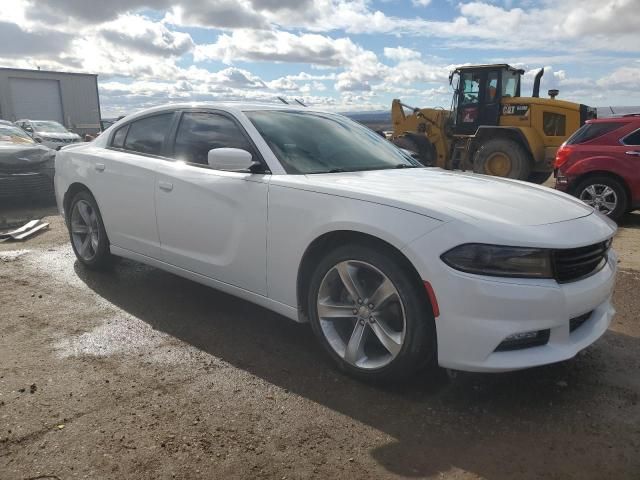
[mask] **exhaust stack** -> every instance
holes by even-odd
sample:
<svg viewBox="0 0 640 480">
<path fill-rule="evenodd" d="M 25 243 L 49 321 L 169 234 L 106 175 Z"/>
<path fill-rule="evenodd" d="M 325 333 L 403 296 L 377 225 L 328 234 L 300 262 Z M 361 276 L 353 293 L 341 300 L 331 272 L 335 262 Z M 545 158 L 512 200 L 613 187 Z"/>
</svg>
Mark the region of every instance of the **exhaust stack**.
<svg viewBox="0 0 640 480">
<path fill-rule="evenodd" d="M 544 68 L 541 68 L 539 72 L 536 75 L 534 81 L 532 97 L 538 98 L 539 96 L 541 79 L 544 73 Z"/>
</svg>

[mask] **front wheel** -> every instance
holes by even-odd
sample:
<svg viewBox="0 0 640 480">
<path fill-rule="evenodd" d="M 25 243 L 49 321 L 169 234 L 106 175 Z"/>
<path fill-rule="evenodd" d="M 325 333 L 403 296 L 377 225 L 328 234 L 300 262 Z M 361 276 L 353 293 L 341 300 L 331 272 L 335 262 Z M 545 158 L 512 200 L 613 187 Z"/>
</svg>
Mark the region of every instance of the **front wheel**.
<svg viewBox="0 0 640 480">
<path fill-rule="evenodd" d="M 436 357 L 436 343 L 434 319 L 424 288 L 398 259 L 390 252 L 383 252 L 364 245 L 348 245 L 330 252 L 319 263 L 312 276 L 308 293 L 307 307 L 314 332 L 325 349 L 342 370 L 358 378 L 366 380 L 399 381 L 410 377 L 434 361 Z"/>
<path fill-rule="evenodd" d="M 607 216 L 613 220 L 617 220 L 624 214 L 627 209 L 628 200 L 626 191 L 624 187 L 620 182 L 613 178 L 605 176 L 593 176 L 587 178 L 579 183 L 575 189 L 575 196 L 601 213 Z"/>
<path fill-rule="evenodd" d="M 112 258 L 109 249 L 109 243 L 100 212 L 93 196 L 87 191 L 81 191 L 74 196 L 70 204 L 67 222 L 72 247 L 78 260 L 90 269 L 101 269 L 107 267 L 111 262 Z"/>
<path fill-rule="evenodd" d="M 482 174 L 515 179 L 525 180 L 529 177 L 530 171 L 530 158 L 528 152 L 518 143 L 512 140 L 504 138 L 495 138 L 487 141 L 480 146 L 477 151 L 474 158 L 474 172 Z"/>
</svg>

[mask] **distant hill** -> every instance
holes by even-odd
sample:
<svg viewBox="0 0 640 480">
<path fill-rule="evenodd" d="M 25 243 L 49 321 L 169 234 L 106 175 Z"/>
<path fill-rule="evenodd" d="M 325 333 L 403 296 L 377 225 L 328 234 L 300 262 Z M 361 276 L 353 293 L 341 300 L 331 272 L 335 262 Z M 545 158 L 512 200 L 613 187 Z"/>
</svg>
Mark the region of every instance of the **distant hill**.
<svg viewBox="0 0 640 480">
<path fill-rule="evenodd" d="M 597 113 L 599 118 L 605 118 L 617 115 L 621 115 L 633 113 L 640 113 L 640 106 L 627 106 L 623 107 L 619 106 L 614 106 L 612 107 L 597 107 Z"/>
<path fill-rule="evenodd" d="M 374 130 L 392 130 L 391 114 L 390 110 L 387 111 L 377 111 L 355 112 L 350 112 L 342 113 L 346 116 Z"/>
<path fill-rule="evenodd" d="M 391 130 L 392 126 L 390 110 L 386 111 L 381 110 L 379 111 L 349 112 L 342 113 L 346 116 L 356 121 L 365 125 L 374 130 Z M 640 106 L 615 106 L 611 107 L 597 107 L 597 113 L 599 118 L 606 118 L 616 115 L 620 115 L 632 113 L 640 113 Z"/>
</svg>

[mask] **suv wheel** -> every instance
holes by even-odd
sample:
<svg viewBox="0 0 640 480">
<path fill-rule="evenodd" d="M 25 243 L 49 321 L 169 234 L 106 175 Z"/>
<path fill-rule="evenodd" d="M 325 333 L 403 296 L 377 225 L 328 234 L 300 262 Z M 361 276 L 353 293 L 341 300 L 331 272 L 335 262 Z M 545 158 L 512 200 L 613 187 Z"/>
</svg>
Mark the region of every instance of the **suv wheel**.
<svg viewBox="0 0 640 480">
<path fill-rule="evenodd" d="M 395 255 L 363 245 L 347 245 L 327 254 L 319 263 L 311 278 L 307 307 L 314 332 L 325 349 L 343 371 L 361 379 L 370 380 L 399 381 L 408 378 L 435 360 L 436 344 L 434 319 L 424 288 L 407 271 L 406 266 L 395 260 Z"/>
<path fill-rule="evenodd" d="M 575 189 L 575 196 L 601 213 L 616 221 L 627 209 L 627 194 L 623 185 L 617 180 L 613 178 L 605 176 L 592 176 L 580 182 Z"/>
</svg>

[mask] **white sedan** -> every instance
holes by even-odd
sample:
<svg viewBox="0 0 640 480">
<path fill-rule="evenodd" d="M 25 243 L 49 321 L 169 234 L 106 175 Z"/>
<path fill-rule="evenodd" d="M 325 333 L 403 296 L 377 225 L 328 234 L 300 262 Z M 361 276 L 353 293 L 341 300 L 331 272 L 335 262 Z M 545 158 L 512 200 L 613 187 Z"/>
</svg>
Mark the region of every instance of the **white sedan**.
<svg viewBox="0 0 640 480">
<path fill-rule="evenodd" d="M 186 104 L 153 108 L 122 119 L 92 143 L 64 148 L 56 158 L 55 183 L 59 208 L 66 221 L 77 260 L 89 268 L 105 267 L 113 255 L 140 261 L 222 290 L 301 322 L 309 321 L 322 346 L 341 368 L 360 378 L 389 380 L 410 376 L 430 364 L 467 371 L 507 371 L 567 360 L 599 338 L 607 329 L 614 314 L 611 298 L 616 269 L 616 254 L 609 248 L 616 226 L 576 199 L 550 189 L 516 181 L 425 168 L 377 134 L 341 116 L 302 108 L 229 104 Z"/>
</svg>

